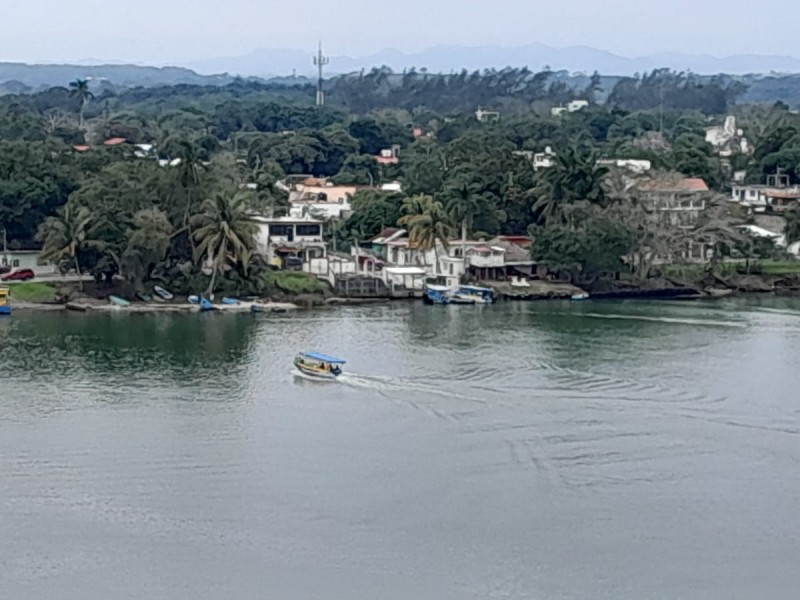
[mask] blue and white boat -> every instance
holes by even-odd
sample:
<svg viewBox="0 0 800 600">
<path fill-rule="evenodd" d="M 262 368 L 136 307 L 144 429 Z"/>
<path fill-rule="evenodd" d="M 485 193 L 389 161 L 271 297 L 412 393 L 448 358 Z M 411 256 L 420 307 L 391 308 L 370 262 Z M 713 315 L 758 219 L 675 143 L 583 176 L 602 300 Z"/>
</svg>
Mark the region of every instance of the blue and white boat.
<svg viewBox="0 0 800 600">
<path fill-rule="evenodd" d="M 450 304 L 452 300 L 451 290 L 446 286 L 430 284 L 425 284 L 425 294 L 423 299 L 426 303 L 433 304 Z"/>
<path fill-rule="evenodd" d="M 239 305 L 240 301 L 236 298 L 228 297 L 223 297 L 221 302 L 225 305 Z"/>
<path fill-rule="evenodd" d="M 199 302 L 200 310 L 204 312 L 214 310 L 215 308 L 212 302 L 204 297 L 200 297 Z"/>
<path fill-rule="evenodd" d="M 11 315 L 12 309 L 10 295 L 11 297 L 10 287 L 6 286 L 0 286 L 0 315 Z"/>
<path fill-rule="evenodd" d="M 294 366 L 301 373 L 311 378 L 332 381 L 337 379 L 342 373 L 342 367 L 347 361 L 335 357 L 316 352 L 301 352 L 294 358 Z"/>
<path fill-rule="evenodd" d="M 473 300 L 473 303 L 479 304 L 488 303 L 493 303 L 495 300 L 495 294 L 494 290 L 490 288 L 468 285 L 461 285 L 455 294 L 463 299 Z"/>
</svg>

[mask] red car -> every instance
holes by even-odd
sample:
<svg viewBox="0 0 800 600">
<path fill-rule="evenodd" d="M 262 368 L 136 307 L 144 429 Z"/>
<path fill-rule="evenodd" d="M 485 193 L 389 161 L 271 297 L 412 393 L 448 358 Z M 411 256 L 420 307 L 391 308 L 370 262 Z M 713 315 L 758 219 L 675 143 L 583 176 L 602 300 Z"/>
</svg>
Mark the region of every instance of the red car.
<svg viewBox="0 0 800 600">
<path fill-rule="evenodd" d="M 27 281 L 35 277 L 33 270 L 29 269 L 19 269 L 0 277 L 1 281 Z"/>
</svg>

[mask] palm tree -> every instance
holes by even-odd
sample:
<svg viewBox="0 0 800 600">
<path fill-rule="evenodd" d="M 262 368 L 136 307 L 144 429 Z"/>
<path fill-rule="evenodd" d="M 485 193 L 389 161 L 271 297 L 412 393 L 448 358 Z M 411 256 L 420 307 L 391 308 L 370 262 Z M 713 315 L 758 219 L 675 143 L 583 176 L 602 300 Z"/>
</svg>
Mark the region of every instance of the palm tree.
<svg viewBox="0 0 800 600">
<path fill-rule="evenodd" d="M 70 94 L 75 97 L 80 101 L 79 116 L 79 127 L 83 129 L 84 123 L 84 115 L 85 109 L 89 102 L 94 97 L 92 93 L 89 89 L 89 84 L 88 80 L 77 79 L 69 84 L 71 90 Z"/>
<path fill-rule="evenodd" d="M 78 252 L 85 246 L 97 245 L 88 239 L 93 219 L 89 209 L 83 206 L 77 207 L 73 204 L 67 203 L 56 215 L 49 217 L 41 224 L 37 233 L 37 239 L 43 243 L 42 258 L 60 264 L 67 261 L 71 261 L 79 278 L 79 284 L 82 291 L 83 288 Z"/>
<path fill-rule="evenodd" d="M 174 172 L 179 186 L 185 195 L 185 200 L 181 217 L 172 214 L 173 222 L 180 228 L 176 231 L 175 235 L 188 231 L 189 242 L 194 251 L 194 238 L 192 234 L 190 216 L 192 212 L 192 205 L 198 194 L 200 186 L 201 175 L 207 168 L 205 163 L 202 159 L 203 153 L 202 148 L 194 141 L 182 139 L 170 139 L 164 144 L 170 158 L 177 161 Z"/>
<path fill-rule="evenodd" d="M 533 208 L 545 225 L 557 222 L 564 222 L 564 209 L 566 205 L 580 201 L 587 201 L 593 204 L 604 205 L 606 200 L 602 183 L 608 171 L 606 167 L 597 164 L 598 154 L 584 141 L 578 140 L 577 144 L 568 147 L 558 153 L 554 165 L 539 172 L 535 186 L 528 192 L 536 198 Z"/>
<path fill-rule="evenodd" d="M 398 224 L 408 229 L 410 242 L 425 253 L 433 248 L 436 258 L 436 271 L 438 272 L 438 242 L 447 250 L 449 237 L 451 233 L 451 227 L 442 203 L 436 200 L 431 196 L 419 194 L 406 199 L 401 209 L 402 216 L 398 219 Z"/>
<path fill-rule="evenodd" d="M 480 210 L 480 200 L 475 186 L 465 178 L 458 178 L 455 183 L 449 186 L 445 192 L 448 196 L 446 211 L 454 227 L 460 225 L 461 231 L 462 258 L 465 272 L 467 263 L 466 250 L 466 242 L 468 233 L 472 228 L 474 219 Z"/>
<path fill-rule="evenodd" d="M 212 272 L 207 294 L 212 294 L 218 273 L 224 269 L 226 265 L 241 266 L 245 273 L 255 245 L 256 226 L 248 219 L 245 196 L 231 197 L 218 193 L 214 198 L 205 200 L 202 205 L 202 212 L 191 217 L 191 225 L 195 228 L 193 236 L 197 244 L 194 257 L 197 263 L 210 259 L 212 263 Z"/>
</svg>

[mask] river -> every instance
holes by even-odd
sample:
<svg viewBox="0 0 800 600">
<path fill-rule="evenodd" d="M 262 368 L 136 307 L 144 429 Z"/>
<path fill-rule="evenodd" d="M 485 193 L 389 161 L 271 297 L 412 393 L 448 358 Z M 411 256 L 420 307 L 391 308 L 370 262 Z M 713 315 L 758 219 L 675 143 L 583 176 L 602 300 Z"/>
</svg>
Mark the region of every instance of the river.
<svg viewBox="0 0 800 600">
<path fill-rule="evenodd" d="M 800 300 L 769 299 L 760 301 L 527 303 L 446 307 L 401 303 L 278 315 L 104 315 L 20 312 L 0 322 L 0 597 L 29 600 L 212 599 L 360 600 L 375 599 L 713 599 L 794 598 L 800 585 Z M 349 359 L 343 382 L 328 384 L 295 379 L 289 367 L 297 349 L 314 349 Z"/>
</svg>

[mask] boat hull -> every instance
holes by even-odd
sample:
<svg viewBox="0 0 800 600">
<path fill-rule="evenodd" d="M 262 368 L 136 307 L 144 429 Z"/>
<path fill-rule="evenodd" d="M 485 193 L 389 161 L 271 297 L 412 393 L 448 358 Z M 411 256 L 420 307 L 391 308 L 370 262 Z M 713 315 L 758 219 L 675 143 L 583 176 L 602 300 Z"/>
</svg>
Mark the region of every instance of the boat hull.
<svg viewBox="0 0 800 600">
<path fill-rule="evenodd" d="M 9 305 L 3 305 L 5 306 L 0 306 L 0 315 L 11 315 L 12 309 L 13 308 Z"/>
<path fill-rule="evenodd" d="M 326 373 L 307 368 L 297 364 L 295 364 L 295 367 L 298 372 L 299 373 L 304 376 L 315 380 L 326 381 L 334 381 L 340 376 L 329 372 Z"/>
</svg>

